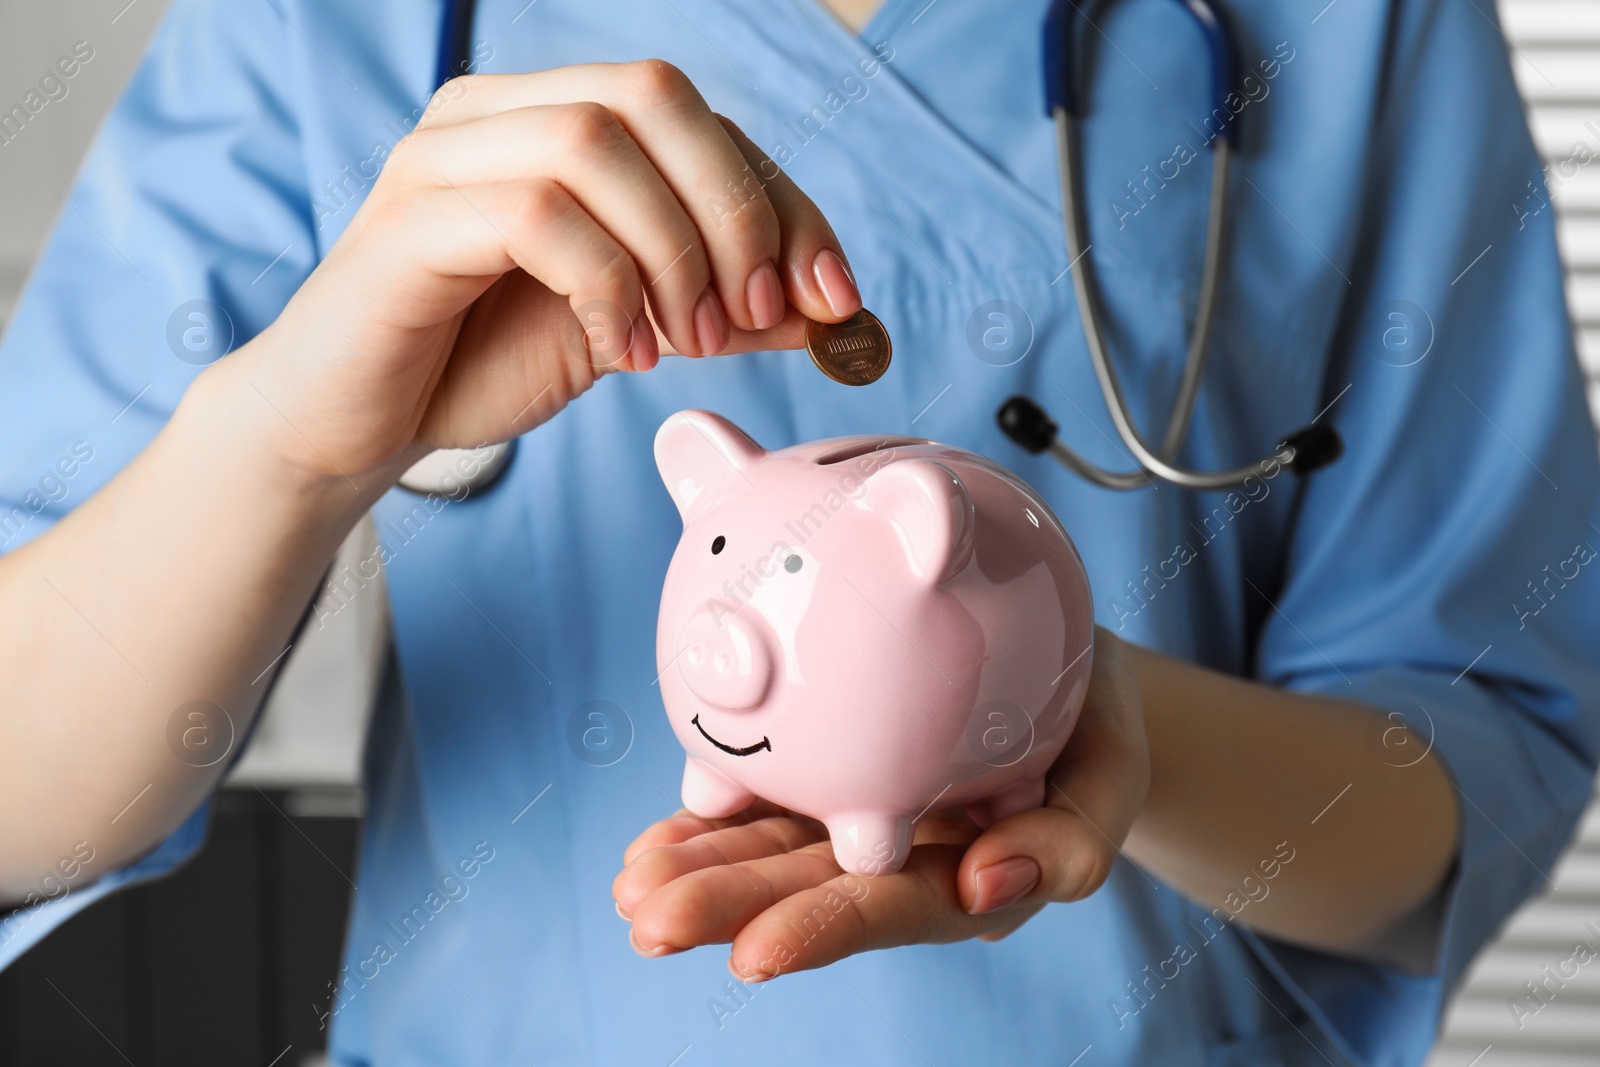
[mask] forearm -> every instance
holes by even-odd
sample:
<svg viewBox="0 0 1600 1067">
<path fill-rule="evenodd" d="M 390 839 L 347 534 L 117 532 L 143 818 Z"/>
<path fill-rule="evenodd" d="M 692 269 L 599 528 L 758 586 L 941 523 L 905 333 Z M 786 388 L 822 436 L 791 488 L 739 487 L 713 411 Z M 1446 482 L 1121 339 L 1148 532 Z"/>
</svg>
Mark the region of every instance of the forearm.
<svg viewBox="0 0 1600 1067">
<path fill-rule="evenodd" d="M 1459 850 L 1460 818 L 1451 780 L 1436 755 L 1419 756 L 1428 742 L 1367 705 L 1273 689 L 1137 648 L 1133 651 L 1149 741 L 1152 777 L 1149 798 L 1126 843 L 1128 857 L 1196 902 L 1237 914 L 1239 922 L 1285 941 L 1341 954 L 1386 958 L 1385 942 L 1436 895 Z M 1293 850 L 1293 861 L 1281 863 L 1280 845 Z"/>
<path fill-rule="evenodd" d="M 0 697 L 0 901 L 17 902 L 80 840 L 94 848 L 93 878 L 145 852 L 186 817 L 226 769 L 226 759 L 200 768 L 169 745 L 169 722 L 182 704 L 200 699 L 225 708 L 238 742 L 268 686 L 265 670 L 283 650 L 340 540 L 383 488 L 383 479 L 368 474 L 359 486 L 306 474 L 273 459 L 271 419 L 283 419 L 249 382 L 250 359 L 260 354 L 246 348 L 201 375 L 163 431 L 125 470 L 43 537 L 0 561 L 0 617 L 13 620 L 0 643 L 0 675 L 9 681 Z"/>
</svg>

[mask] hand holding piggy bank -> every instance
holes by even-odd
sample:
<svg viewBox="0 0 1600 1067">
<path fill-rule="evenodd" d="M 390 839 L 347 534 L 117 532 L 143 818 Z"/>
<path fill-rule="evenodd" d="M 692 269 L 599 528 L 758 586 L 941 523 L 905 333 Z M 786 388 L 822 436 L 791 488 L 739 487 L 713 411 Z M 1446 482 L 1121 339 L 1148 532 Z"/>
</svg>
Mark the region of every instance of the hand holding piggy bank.
<svg viewBox="0 0 1600 1067">
<path fill-rule="evenodd" d="M 1092 602 L 1087 577 L 1074 547 L 1052 512 L 1024 482 L 988 459 L 951 447 L 913 438 L 840 437 L 768 453 L 730 422 L 708 412 L 685 411 L 668 418 L 655 437 L 656 464 L 684 520 L 684 533 L 667 573 L 658 622 L 657 658 L 665 710 L 688 755 L 681 797 L 689 811 L 709 819 L 733 816 L 758 796 L 824 823 L 841 869 L 866 874 L 893 874 L 909 855 L 914 823 L 931 810 L 962 806 L 983 826 L 1044 802 L 1045 778 L 1077 720 L 1092 669 Z"/>
</svg>

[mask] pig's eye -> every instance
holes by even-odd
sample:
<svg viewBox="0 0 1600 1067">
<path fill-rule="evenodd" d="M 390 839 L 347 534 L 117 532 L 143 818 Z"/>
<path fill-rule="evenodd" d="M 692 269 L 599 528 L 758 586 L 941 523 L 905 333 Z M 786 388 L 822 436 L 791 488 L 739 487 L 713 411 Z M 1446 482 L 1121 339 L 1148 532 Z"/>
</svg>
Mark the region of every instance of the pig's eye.
<svg viewBox="0 0 1600 1067">
<path fill-rule="evenodd" d="M 711 550 L 713 554 L 720 554 L 726 545 L 726 540 L 724 536 L 719 535 L 712 541 Z"/>
<path fill-rule="evenodd" d="M 798 572 L 801 568 L 803 564 L 802 558 L 797 554 L 792 554 L 784 561 L 784 567 L 787 572 L 792 574 Z"/>
</svg>

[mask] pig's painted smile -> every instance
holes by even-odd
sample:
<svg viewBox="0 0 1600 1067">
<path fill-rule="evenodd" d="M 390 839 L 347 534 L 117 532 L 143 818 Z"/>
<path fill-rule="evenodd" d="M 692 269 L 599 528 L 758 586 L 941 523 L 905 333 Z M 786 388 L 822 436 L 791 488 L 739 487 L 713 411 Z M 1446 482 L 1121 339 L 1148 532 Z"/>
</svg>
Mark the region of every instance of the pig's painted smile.
<svg viewBox="0 0 1600 1067">
<path fill-rule="evenodd" d="M 770 752 L 771 748 L 770 740 L 764 735 L 760 742 L 740 748 L 727 745 L 713 737 L 701 726 L 698 713 L 691 721 L 703 736 L 720 750 L 735 756 L 748 756 L 764 749 Z"/>
</svg>

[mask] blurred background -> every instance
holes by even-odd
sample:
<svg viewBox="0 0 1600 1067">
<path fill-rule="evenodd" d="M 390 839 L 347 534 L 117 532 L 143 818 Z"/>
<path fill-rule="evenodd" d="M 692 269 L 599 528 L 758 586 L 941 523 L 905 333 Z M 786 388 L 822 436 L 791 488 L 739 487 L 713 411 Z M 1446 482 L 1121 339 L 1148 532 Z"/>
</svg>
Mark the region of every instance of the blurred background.
<svg viewBox="0 0 1600 1067">
<path fill-rule="evenodd" d="M 359 751 L 386 636 L 383 597 L 361 597 L 295 646 L 251 743 L 215 803 L 211 838 L 200 856 L 172 878 L 124 892 L 67 923 L 0 978 L 0 1064 L 220 1063 L 302 1067 L 321 1062 L 322 1018 L 338 966 L 360 820 Z M 95 56 L 21 133 L 0 141 L 0 329 L 7 318 L 96 128 L 127 80 L 164 9 L 164 0 L 55 0 L 0 6 L 0 107 L 18 102 L 56 58 L 86 40 Z M 1591 1067 L 1600 1062 L 1600 966 L 1583 967 L 1534 1015 L 1517 1016 L 1508 1005 L 1567 957 L 1578 940 L 1600 944 L 1600 808 L 1592 808 L 1573 847 L 1550 877 L 1555 887 L 1521 911 L 1474 970 L 1449 1014 L 1445 1033 L 1429 1067 Z M 1546 160 L 1591 408 L 1600 414 L 1600 165 L 1600 74 L 1600 0 L 1501 0 L 1500 14 L 1535 138 Z M 361 552 L 371 529 L 359 527 L 344 552 Z M 1555 169 L 1567 160 L 1584 164 L 1567 180 Z"/>
</svg>

